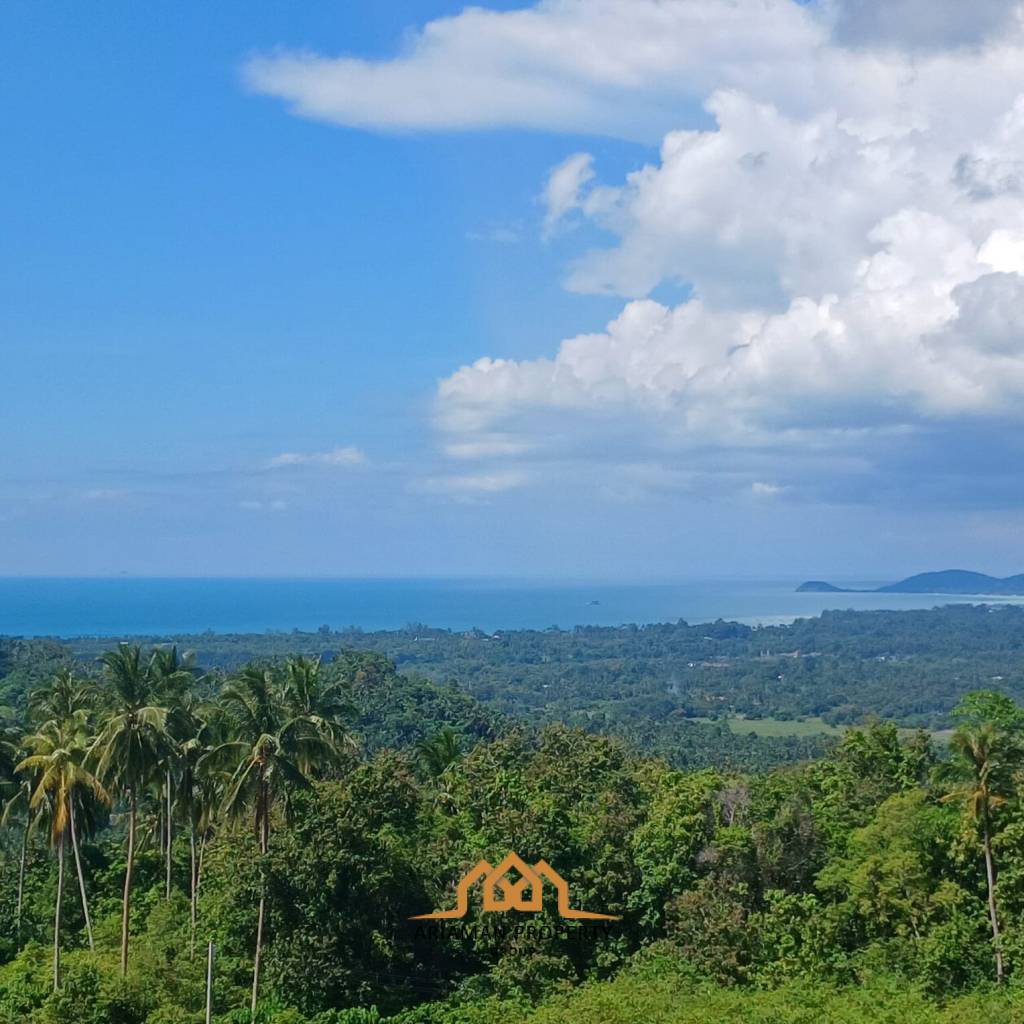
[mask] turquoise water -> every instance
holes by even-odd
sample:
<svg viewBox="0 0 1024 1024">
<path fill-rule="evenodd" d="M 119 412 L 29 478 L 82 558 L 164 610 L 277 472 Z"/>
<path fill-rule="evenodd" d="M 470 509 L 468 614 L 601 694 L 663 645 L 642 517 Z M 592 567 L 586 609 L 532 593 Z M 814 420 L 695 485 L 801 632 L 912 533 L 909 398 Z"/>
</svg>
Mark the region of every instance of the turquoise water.
<svg viewBox="0 0 1024 1024">
<path fill-rule="evenodd" d="M 834 608 L 924 608 L 971 599 L 932 595 L 853 594 L 794 594 L 797 581 L 695 580 L 655 584 L 563 583 L 469 580 L 193 579 L 44 579 L 0 578 L 0 634 L 28 636 L 100 636 L 313 629 L 325 624 L 335 628 L 396 629 L 413 622 L 458 630 L 475 627 L 491 630 L 677 621 L 701 622 L 721 618 L 751 623 L 783 622 Z M 876 585 L 849 581 L 849 585 Z"/>
</svg>

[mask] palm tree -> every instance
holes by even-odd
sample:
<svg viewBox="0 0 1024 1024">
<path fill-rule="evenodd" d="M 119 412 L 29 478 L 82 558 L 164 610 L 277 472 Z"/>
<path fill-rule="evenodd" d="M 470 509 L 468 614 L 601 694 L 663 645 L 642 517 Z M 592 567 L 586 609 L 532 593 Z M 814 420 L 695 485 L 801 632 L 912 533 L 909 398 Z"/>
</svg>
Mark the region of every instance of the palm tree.
<svg viewBox="0 0 1024 1024">
<path fill-rule="evenodd" d="M 130 903 L 134 863 L 138 796 L 164 763 L 169 742 L 167 731 L 168 708 L 157 703 L 151 666 L 143 664 L 139 647 L 121 643 L 115 651 L 105 653 L 101 659 L 113 704 L 92 747 L 98 775 L 128 801 L 127 855 L 122 904 L 121 975 L 127 975 L 128 960 Z"/>
<path fill-rule="evenodd" d="M 205 847 L 213 828 L 216 814 L 223 801 L 224 792 L 231 776 L 217 765 L 214 754 L 229 738 L 226 719 L 218 705 L 187 708 L 192 726 L 192 735 L 180 744 L 181 779 L 178 789 L 178 806 L 183 818 L 188 821 L 190 845 L 190 958 L 194 957 L 197 920 L 198 897 Z"/>
<path fill-rule="evenodd" d="M 16 819 L 23 821 L 19 863 L 18 885 L 15 916 L 17 949 L 21 944 L 22 920 L 24 901 L 24 887 L 28 855 L 29 841 L 33 828 L 39 818 L 39 814 L 33 816 L 29 808 L 29 802 L 32 792 L 31 781 L 22 778 L 17 787 L 7 793 L 0 819 L 0 826 L 7 827 Z"/>
<path fill-rule="evenodd" d="M 91 684 L 77 678 L 71 668 L 64 668 L 57 671 L 50 683 L 38 687 L 31 692 L 28 699 L 30 714 L 39 723 L 40 732 L 66 727 L 69 733 L 75 735 L 83 750 L 87 743 L 89 717 L 95 706 L 95 689 Z M 70 821 L 69 826 L 81 899 L 90 949 L 94 948 L 93 937 L 79 846 L 79 837 L 83 834 L 82 822 L 75 823 L 75 804 L 77 798 L 86 826 L 91 821 L 90 806 L 79 793 L 72 801 L 69 811 Z M 28 830 L 24 838 L 27 843 Z M 39 813 L 45 813 L 41 807 Z"/>
<path fill-rule="evenodd" d="M 320 658 L 310 659 L 299 656 L 289 658 L 285 665 L 285 677 L 284 694 L 291 716 L 310 725 L 338 756 L 344 751 L 355 752 L 356 744 L 348 725 L 355 716 L 356 711 L 348 683 L 338 676 L 332 678 L 324 671 Z M 314 764 L 299 764 L 304 773 L 315 772 L 319 766 Z"/>
<path fill-rule="evenodd" d="M 232 757 L 236 765 L 226 792 L 225 812 L 235 816 L 252 809 L 262 858 L 266 858 L 269 848 L 272 810 L 278 801 L 286 801 L 291 789 L 308 787 L 310 774 L 335 761 L 338 748 L 334 725 L 305 707 L 299 697 L 302 692 L 312 695 L 315 690 L 296 688 L 312 682 L 310 673 L 304 665 L 286 673 L 283 681 L 275 670 L 249 666 L 225 687 L 221 695 L 222 703 L 232 722 L 235 739 L 212 753 L 211 760 L 227 755 Z M 261 879 L 250 1013 L 255 1021 L 259 986 L 266 908 L 266 880 Z"/>
<path fill-rule="evenodd" d="M 14 726 L 4 725 L 0 730 L 0 796 L 4 800 L 0 814 L 0 826 L 8 827 L 13 819 L 24 817 L 20 855 L 16 907 L 16 948 L 20 949 L 25 878 L 29 838 L 33 823 L 29 808 L 29 800 L 32 792 L 29 780 L 18 776 L 15 769 L 22 756 L 22 740 Z"/>
<path fill-rule="evenodd" d="M 963 804 L 971 820 L 980 828 L 985 861 L 988 907 L 994 950 L 997 982 L 1001 984 L 1005 978 L 996 897 L 996 871 L 992 849 L 992 815 L 994 810 L 1008 801 L 1013 794 L 1012 765 L 1016 755 L 1015 745 L 1004 731 L 990 723 L 958 728 L 951 738 L 949 746 L 954 758 L 947 772 L 954 777 L 954 787 L 942 798 L 943 802 L 956 801 Z"/>
<path fill-rule="evenodd" d="M 17 791 L 20 783 L 15 770 L 17 764 L 21 759 L 19 755 L 19 749 L 22 738 L 14 725 L 7 720 L 0 718 L 0 797 L 6 801 Z"/>
<path fill-rule="evenodd" d="M 71 669 L 61 669 L 55 675 L 51 683 L 38 687 L 31 692 L 28 699 L 29 709 L 34 720 L 41 724 L 51 721 L 60 723 L 70 721 L 79 712 L 88 715 L 93 708 L 95 697 L 94 689 L 91 685 L 76 678 Z"/>
<path fill-rule="evenodd" d="M 89 775 L 84 767 L 89 739 L 86 715 L 81 707 L 65 719 L 51 718 L 42 725 L 34 736 L 26 737 L 24 743 L 26 751 L 33 750 L 40 756 L 73 758 L 81 774 Z M 53 821 L 54 807 L 48 802 L 32 802 L 39 780 L 38 773 L 30 770 L 33 759 L 26 756 L 18 767 L 24 775 L 22 785 L 6 805 L 1 823 L 6 824 L 12 815 L 21 813 L 25 816 L 19 872 L 19 891 L 16 915 L 19 935 L 24 889 L 24 876 L 29 836 L 34 827 L 47 818 Z M 76 813 L 81 813 L 85 822 L 93 822 L 93 806 L 88 785 L 72 788 L 67 808 L 68 834 L 71 839 L 83 913 L 90 950 L 95 948 L 79 843 L 82 828 L 76 818 Z M 100 800 L 104 804 L 109 804 L 109 800 Z"/>
<path fill-rule="evenodd" d="M 18 760 L 17 755 L 18 742 L 20 738 L 13 725 L 9 725 L 4 721 L 0 721 L 0 786 L 6 787 L 14 782 L 14 776 L 15 766 Z"/>
<path fill-rule="evenodd" d="M 449 726 L 445 726 L 442 730 L 431 737 L 419 740 L 415 747 L 417 759 L 428 776 L 437 779 L 461 756 L 461 748 L 459 734 Z"/>
<path fill-rule="evenodd" d="M 33 752 L 16 766 L 16 771 L 33 778 L 33 790 L 29 802 L 30 809 L 37 809 L 49 804 L 51 845 L 56 846 L 58 859 L 58 880 L 55 910 L 53 968 L 54 990 L 60 988 L 60 935 L 66 835 L 71 836 L 90 947 L 92 947 L 92 931 L 75 827 L 74 807 L 77 788 L 84 789 L 103 803 L 110 803 L 110 798 L 99 780 L 83 766 L 86 751 L 83 715 L 79 712 L 66 723 L 47 722 L 40 731 L 26 739 L 26 746 Z"/>
<path fill-rule="evenodd" d="M 167 746 L 164 770 L 162 819 L 164 823 L 160 842 L 165 853 L 165 900 L 171 897 L 172 865 L 174 771 L 181 758 L 180 744 L 191 732 L 191 721 L 185 709 L 185 702 L 188 690 L 194 680 L 194 656 L 190 653 L 183 658 L 179 656 L 176 645 L 155 647 L 151 655 L 149 668 L 155 699 L 168 708 L 168 735 L 171 741 Z"/>
</svg>

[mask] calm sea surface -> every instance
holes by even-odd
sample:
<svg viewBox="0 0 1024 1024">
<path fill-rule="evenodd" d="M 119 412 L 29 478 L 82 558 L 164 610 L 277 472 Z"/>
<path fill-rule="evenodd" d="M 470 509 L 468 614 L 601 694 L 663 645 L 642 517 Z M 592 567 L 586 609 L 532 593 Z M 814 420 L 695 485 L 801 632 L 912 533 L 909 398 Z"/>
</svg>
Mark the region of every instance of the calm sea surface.
<svg viewBox="0 0 1024 1024">
<path fill-rule="evenodd" d="M 490 630 L 677 621 L 701 622 L 721 618 L 751 623 L 783 622 L 835 608 L 890 609 L 927 608 L 956 601 L 981 600 L 934 595 L 839 594 L 794 594 L 797 581 L 690 581 L 650 584 L 564 583 L 467 580 L 187 579 L 40 579 L 0 578 L 0 634 L 30 636 L 100 636 L 213 632 L 249 632 L 355 626 L 370 630 L 399 628 L 412 622 L 459 630 L 475 627 Z"/>
</svg>

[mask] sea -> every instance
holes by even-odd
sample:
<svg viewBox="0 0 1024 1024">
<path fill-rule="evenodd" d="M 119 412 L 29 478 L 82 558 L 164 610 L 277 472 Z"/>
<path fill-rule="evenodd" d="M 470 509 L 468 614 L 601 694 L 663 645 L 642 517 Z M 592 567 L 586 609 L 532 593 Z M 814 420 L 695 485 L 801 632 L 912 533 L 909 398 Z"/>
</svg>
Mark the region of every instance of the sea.
<svg viewBox="0 0 1024 1024">
<path fill-rule="evenodd" d="M 799 580 L 760 580 L 721 579 L 631 583 L 466 579 L 116 578 L 0 578 L 0 635 L 31 637 L 146 636 L 209 632 L 228 633 L 356 628 L 368 631 L 398 629 L 415 624 L 457 630 L 568 629 L 578 625 L 612 626 L 686 621 L 694 624 L 722 619 L 752 624 L 777 624 L 819 614 L 826 609 L 916 609 L 954 603 L 983 603 L 986 598 L 919 594 L 795 593 Z M 878 581 L 836 581 L 840 585 L 870 587 Z M 1020 603 L 1024 599 L 988 598 L 991 603 Z"/>
</svg>

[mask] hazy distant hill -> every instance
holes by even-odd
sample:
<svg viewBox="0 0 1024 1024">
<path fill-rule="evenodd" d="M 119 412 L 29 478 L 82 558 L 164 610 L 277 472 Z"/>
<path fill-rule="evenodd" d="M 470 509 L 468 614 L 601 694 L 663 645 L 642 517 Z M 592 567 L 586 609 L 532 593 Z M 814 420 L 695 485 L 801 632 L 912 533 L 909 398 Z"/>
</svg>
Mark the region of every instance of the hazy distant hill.
<svg viewBox="0 0 1024 1024">
<path fill-rule="evenodd" d="M 797 592 L 855 592 L 986 595 L 1024 596 L 1024 573 L 1002 578 L 971 571 L 952 569 L 918 574 L 895 583 L 885 585 L 869 590 L 860 590 L 838 587 L 825 581 L 815 580 L 805 582 L 797 588 Z"/>
</svg>

